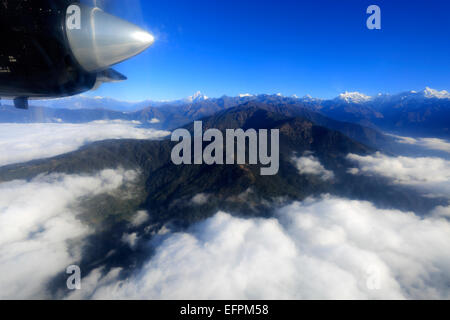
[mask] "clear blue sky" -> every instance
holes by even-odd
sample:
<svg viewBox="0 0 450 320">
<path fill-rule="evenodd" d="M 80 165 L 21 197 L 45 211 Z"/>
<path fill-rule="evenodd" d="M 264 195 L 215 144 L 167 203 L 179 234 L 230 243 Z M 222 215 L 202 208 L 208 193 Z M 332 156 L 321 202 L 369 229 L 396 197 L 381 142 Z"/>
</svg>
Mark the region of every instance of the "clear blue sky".
<svg viewBox="0 0 450 320">
<path fill-rule="evenodd" d="M 107 10 L 146 28 L 156 36 L 157 42 L 143 54 L 117 66 L 117 70 L 127 75 L 130 79 L 123 83 L 105 85 L 97 91 L 88 94 L 106 96 L 124 100 L 138 100 L 149 99 L 160 100 L 181 98 L 192 94 L 198 90 L 211 97 L 244 93 L 276 93 L 304 95 L 327 98 L 336 96 L 343 91 L 359 91 L 369 94 L 384 92 L 394 93 L 409 90 L 419 90 L 427 86 L 439 89 L 450 89 L 450 1 L 444 0 L 310 0 L 306 1 L 224 0 L 103 0 L 109 4 Z M 366 8 L 372 4 L 380 5 L 382 12 L 382 30 L 367 30 L 366 25 Z"/>
</svg>

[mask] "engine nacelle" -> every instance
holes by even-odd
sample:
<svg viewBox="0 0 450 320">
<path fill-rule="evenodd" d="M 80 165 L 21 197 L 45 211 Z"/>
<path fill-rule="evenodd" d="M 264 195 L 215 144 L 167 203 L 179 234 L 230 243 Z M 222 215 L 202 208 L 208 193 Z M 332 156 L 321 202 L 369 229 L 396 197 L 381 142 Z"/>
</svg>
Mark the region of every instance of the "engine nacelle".
<svg viewBox="0 0 450 320">
<path fill-rule="evenodd" d="M 127 78 L 109 67 L 130 58 L 145 50 L 153 43 L 154 39 L 149 33 L 128 22 L 104 12 L 98 8 L 92 8 L 72 0 L 5 0 L 0 7 L 0 35 L 2 42 L 0 49 L 0 97 L 14 99 L 16 107 L 27 108 L 29 99 L 54 98 L 75 95 L 98 87 L 101 83 L 125 80 Z"/>
</svg>

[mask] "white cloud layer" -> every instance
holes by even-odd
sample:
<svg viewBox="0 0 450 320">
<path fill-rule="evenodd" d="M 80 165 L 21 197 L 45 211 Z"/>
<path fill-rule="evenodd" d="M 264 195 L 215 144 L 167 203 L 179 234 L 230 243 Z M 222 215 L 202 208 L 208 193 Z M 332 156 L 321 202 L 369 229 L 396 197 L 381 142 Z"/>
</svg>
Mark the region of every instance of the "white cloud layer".
<svg viewBox="0 0 450 320">
<path fill-rule="evenodd" d="M 420 147 L 432 150 L 444 151 L 445 152 L 450 153 L 450 144 L 447 140 L 436 138 L 415 138 L 398 136 L 394 136 L 397 140 L 400 143 L 419 146 Z"/>
<path fill-rule="evenodd" d="M 311 199 L 301 203 L 294 203 L 280 210 L 277 219 L 241 219 L 222 212 L 182 233 L 169 234 L 157 245 L 155 255 L 133 276 L 123 281 L 118 280 L 119 269 L 114 269 L 105 277 L 101 276 L 101 270 L 96 270 L 83 280 L 83 290 L 74 293 L 70 298 L 123 299 L 361 299 L 450 298 L 450 256 L 444 253 L 450 252 L 450 223 L 445 219 L 433 217 L 423 219 L 413 214 L 392 210 L 379 210 L 369 203 L 329 197 L 316 200 Z"/>
<path fill-rule="evenodd" d="M 293 161 L 300 174 L 305 174 L 318 175 L 321 179 L 326 181 L 334 178 L 334 174 L 332 171 L 328 170 L 320 163 L 319 159 L 310 154 L 306 154 L 301 157 L 292 157 L 292 161 Z"/>
<path fill-rule="evenodd" d="M 437 217 L 445 218 L 450 219 L 450 206 L 445 207 L 443 206 L 437 206 L 432 212 L 433 215 Z"/>
<path fill-rule="evenodd" d="M 138 127 L 139 123 L 126 121 L 116 120 L 118 121 L 99 121 L 83 124 L 1 124 L 0 129 L 0 166 L 16 163 L 24 162 L 36 159 L 51 157 L 73 151 L 88 143 L 109 139 L 155 139 L 163 137 L 169 134 L 168 132 L 142 128 Z"/>
<path fill-rule="evenodd" d="M 378 152 L 372 155 L 364 156 L 349 154 L 347 158 L 358 164 L 358 168 L 351 169 L 350 173 L 355 174 L 378 175 L 392 179 L 393 183 L 404 185 L 414 186 L 431 192 L 435 195 L 446 196 L 450 196 L 450 161 L 441 158 L 427 157 L 420 157 L 416 158 L 400 156 L 396 157 L 387 156 Z"/>
<path fill-rule="evenodd" d="M 105 170 L 93 176 L 71 175 L 56 174 L 38 177 L 29 182 L 23 181 L 14 181 L 0 184 L 0 299 L 35 299 L 48 297 L 46 286 L 49 280 L 55 276 L 65 272 L 66 267 L 78 261 L 82 253 L 80 249 L 84 238 L 92 231 L 77 219 L 76 203 L 81 197 L 99 194 L 113 191 L 125 182 L 134 180 L 136 176 L 135 171 L 113 170 Z"/>
</svg>

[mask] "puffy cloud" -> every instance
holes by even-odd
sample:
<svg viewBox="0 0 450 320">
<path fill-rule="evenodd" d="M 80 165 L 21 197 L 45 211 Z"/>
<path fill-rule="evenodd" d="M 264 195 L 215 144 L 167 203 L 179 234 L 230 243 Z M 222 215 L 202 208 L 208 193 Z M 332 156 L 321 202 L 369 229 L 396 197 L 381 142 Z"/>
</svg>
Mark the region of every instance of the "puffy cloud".
<svg viewBox="0 0 450 320">
<path fill-rule="evenodd" d="M 369 203 L 330 197 L 319 199 L 310 199 L 302 203 L 297 202 L 280 209 L 276 219 L 241 219 L 222 212 L 209 219 L 190 228 L 187 232 L 171 233 L 154 242 L 155 254 L 138 272 L 124 280 L 119 280 L 120 269 L 115 269 L 103 277 L 102 270 L 96 270 L 83 280 L 84 289 L 75 293 L 69 298 L 120 299 L 341 299 L 357 299 L 450 298 L 450 256 L 442 253 L 450 252 L 450 223 L 444 219 L 418 217 L 412 213 L 378 209 Z"/>
<path fill-rule="evenodd" d="M 156 118 L 152 118 L 152 119 L 148 121 L 149 123 L 153 124 L 157 124 L 161 122 L 160 120 Z"/>
<path fill-rule="evenodd" d="M 134 233 L 128 234 L 123 234 L 122 238 L 122 242 L 123 242 L 129 245 L 131 249 L 132 248 L 136 248 L 135 247 L 139 239 L 139 237 L 137 233 L 135 231 Z"/>
<path fill-rule="evenodd" d="M 415 145 L 426 149 L 443 151 L 449 153 L 450 153 L 450 144 L 447 140 L 436 138 L 415 138 L 398 136 L 394 136 L 397 140 L 400 143 L 412 145 Z"/>
<path fill-rule="evenodd" d="M 142 211 L 138 211 L 131 221 L 131 225 L 135 227 L 141 226 L 142 225 L 150 219 L 148 212 L 144 210 L 140 210 Z"/>
<path fill-rule="evenodd" d="M 443 206 L 437 206 L 432 212 L 433 215 L 437 217 L 440 217 L 450 219 L 450 206 L 445 207 Z"/>
<path fill-rule="evenodd" d="M 38 177 L 29 182 L 25 181 L 14 181 L 0 184 L 0 299 L 32 299 L 49 297 L 46 287 L 49 281 L 57 275 L 65 272 L 66 267 L 80 260 L 82 254 L 81 249 L 84 240 L 92 231 L 77 218 L 77 204 L 83 197 L 112 192 L 123 184 L 136 178 L 136 172 L 120 170 L 104 170 L 93 176 L 71 175 L 56 174 Z"/>
<path fill-rule="evenodd" d="M 358 163 L 360 167 L 359 173 L 373 173 L 394 179 L 397 183 L 404 184 L 410 184 L 433 183 L 445 182 L 450 180 L 450 161 L 439 158 L 421 157 L 422 158 L 403 157 L 405 156 L 393 157 L 384 155 L 378 152 L 375 155 L 363 156 L 352 154 L 348 155 L 348 158 Z"/>
<path fill-rule="evenodd" d="M 163 137 L 169 134 L 168 132 L 142 128 L 138 127 L 140 123 L 136 122 L 116 120 L 117 121 L 99 121 L 83 124 L 2 124 L 0 127 L 0 150 L 4 150 L 0 154 L 0 166 L 55 156 L 76 150 L 86 144 L 91 142 L 109 139 L 155 139 Z"/>
<path fill-rule="evenodd" d="M 408 185 L 418 187 L 432 192 L 436 195 L 448 196 L 450 193 L 450 161 L 441 158 L 423 157 L 414 158 L 401 156 L 395 157 L 385 155 L 378 152 L 372 155 L 364 156 L 349 154 L 348 158 L 358 164 L 359 168 L 351 169 L 349 172 L 353 174 L 365 174 L 367 175 L 374 174 L 390 178 L 395 184 Z"/>
<path fill-rule="evenodd" d="M 300 174 L 306 174 L 317 175 L 321 177 L 324 181 L 330 180 L 334 178 L 334 174 L 332 171 L 328 170 L 320 163 L 319 159 L 315 157 L 311 154 L 306 154 L 301 157 L 293 157 L 292 160 L 294 163 Z"/>
</svg>

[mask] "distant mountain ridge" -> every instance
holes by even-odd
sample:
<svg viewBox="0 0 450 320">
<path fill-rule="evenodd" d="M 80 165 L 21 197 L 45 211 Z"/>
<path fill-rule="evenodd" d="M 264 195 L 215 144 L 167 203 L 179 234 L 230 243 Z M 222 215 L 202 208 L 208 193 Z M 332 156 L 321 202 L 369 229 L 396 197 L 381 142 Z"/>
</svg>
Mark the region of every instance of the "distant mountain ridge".
<svg viewBox="0 0 450 320">
<path fill-rule="evenodd" d="M 427 87 L 423 90 L 418 92 L 413 90 L 396 94 L 379 94 L 375 96 L 369 96 L 363 93 L 357 92 L 345 92 L 333 99 L 314 98 L 308 94 L 300 98 L 296 95 L 288 96 L 284 96 L 280 93 L 274 94 L 257 94 L 243 93 L 236 96 L 224 96 L 217 98 L 211 98 L 198 91 L 192 95 L 183 99 L 171 100 L 153 100 L 131 101 L 124 101 L 111 98 L 98 96 L 94 97 L 90 97 L 82 95 L 58 99 L 44 100 L 37 100 L 31 101 L 31 105 L 39 107 L 59 108 L 68 109 L 104 109 L 116 111 L 129 112 L 137 111 L 149 107 L 162 107 L 166 105 L 177 105 L 200 102 L 207 100 L 216 101 L 220 99 L 231 99 L 244 101 L 248 101 L 252 100 L 259 101 L 268 97 L 296 100 L 298 102 L 320 102 L 324 103 L 332 101 L 343 101 L 349 103 L 362 104 L 371 101 L 383 102 L 410 99 L 443 99 L 450 100 L 450 92 L 443 90 L 441 91 Z M 11 105 L 10 101 L 4 100 L 2 104 Z"/>
<path fill-rule="evenodd" d="M 362 124 L 363 125 L 404 135 L 419 136 L 425 136 L 450 138 L 450 93 L 444 90 L 442 91 L 435 90 L 428 87 L 420 92 L 411 91 L 393 95 L 381 94 L 371 97 L 356 93 L 348 94 L 345 99 L 336 99 L 333 101 L 325 101 L 315 107 L 322 113 L 334 119 Z"/>
<path fill-rule="evenodd" d="M 88 109 L 101 109 L 122 112 L 134 112 L 150 106 L 155 107 L 160 107 L 169 104 L 182 104 L 193 103 L 210 99 L 199 91 L 195 93 L 195 94 L 184 99 L 169 101 L 155 101 L 151 100 L 135 101 L 124 101 L 111 98 L 98 96 L 94 97 L 90 97 L 82 95 L 69 97 L 65 98 L 44 100 L 34 100 L 29 103 L 35 107 L 40 107 L 75 110 Z M 3 100 L 3 105 L 12 105 L 12 102 L 7 100 Z"/>
<path fill-rule="evenodd" d="M 42 105 L 32 107 L 30 111 L 15 110 L 11 107 L 5 106 L 0 107 L 0 122 L 73 122 L 78 123 L 98 120 L 117 119 L 140 121 L 144 125 L 150 125 L 159 129 L 171 129 L 182 126 L 191 121 L 212 115 L 221 111 L 251 102 L 270 105 L 276 108 L 280 106 L 301 108 L 309 110 L 338 121 L 355 123 L 363 126 L 399 134 L 417 136 L 428 136 L 450 138 L 450 93 L 427 88 L 419 92 L 411 91 L 393 95 L 385 94 L 370 96 L 357 92 L 347 92 L 334 99 L 328 100 L 314 98 L 310 96 L 305 96 L 301 98 L 294 96 L 287 97 L 280 94 L 268 95 L 241 94 L 235 97 L 224 96 L 219 98 L 210 98 L 199 92 L 188 98 L 174 101 L 161 102 L 145 101 L 137 103 L 123 102 L 112 99 L 98 97 L 94 98 L 81 97 L 48 101 L 32 101 L 32 105 Z M 48 107 L 41 106 L 49 103 Z"/>
</svg>

